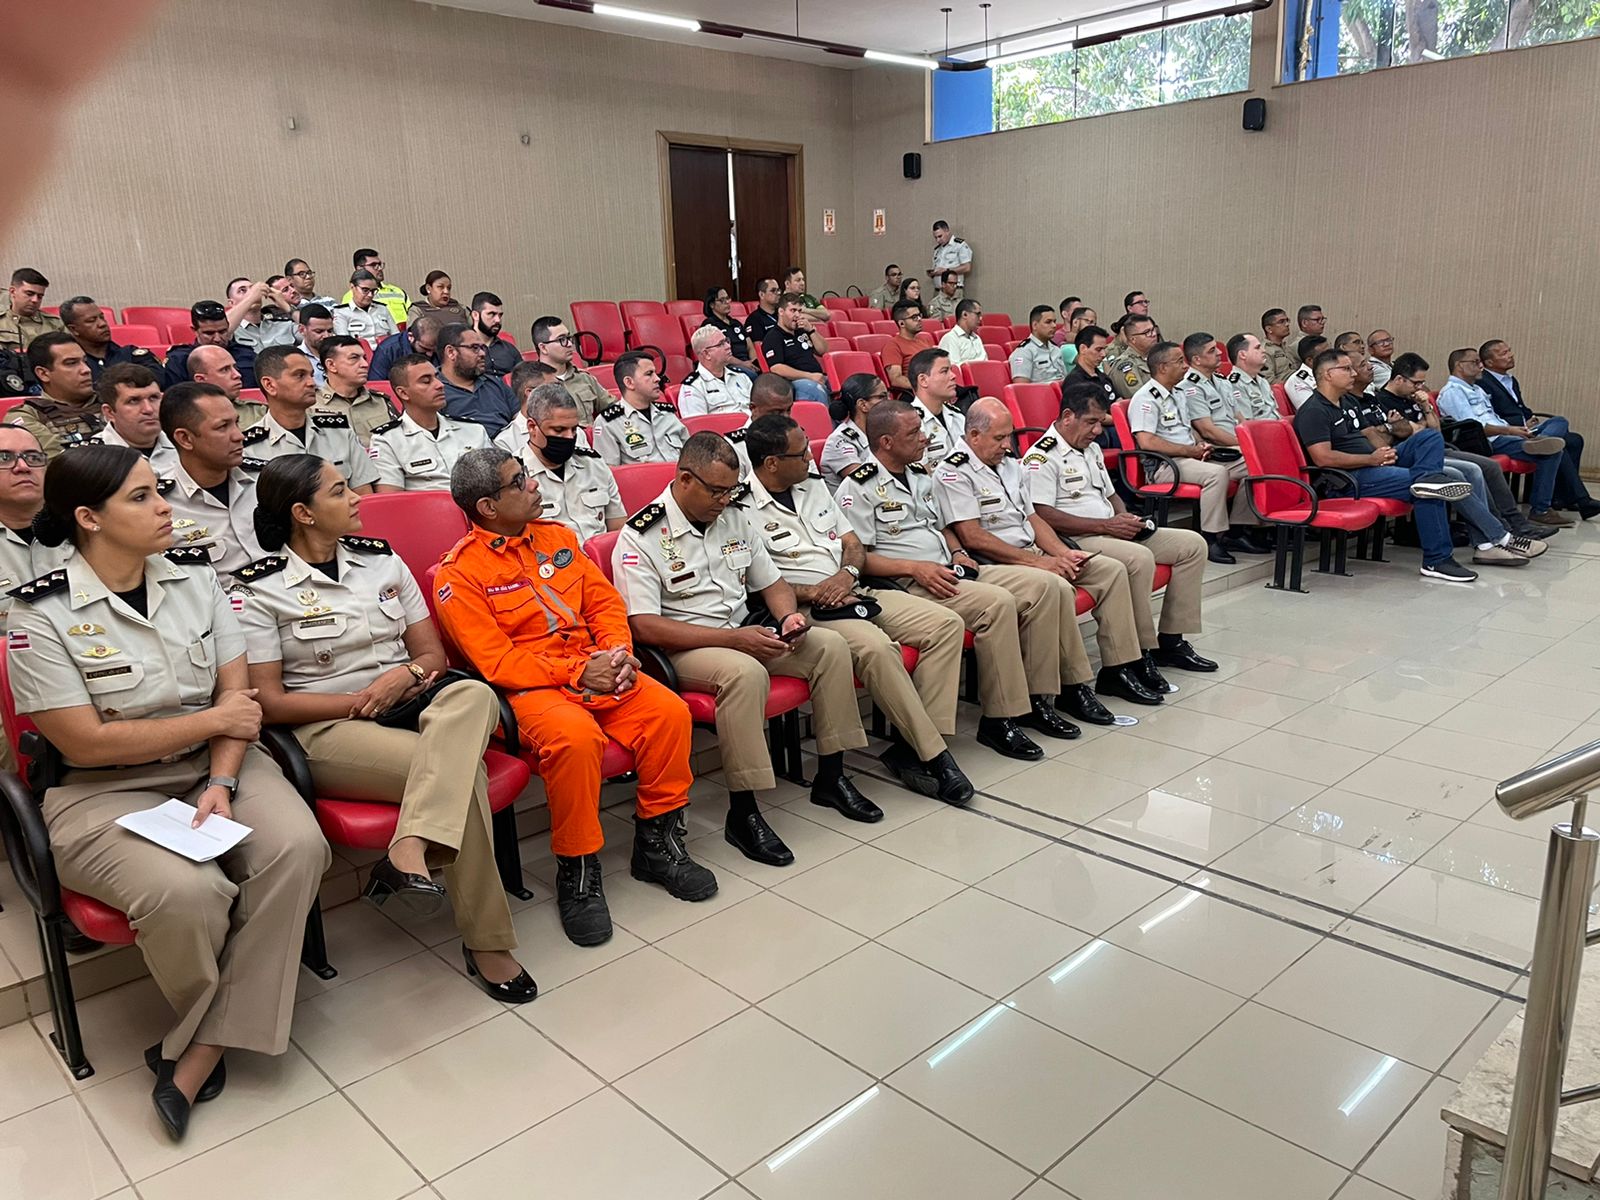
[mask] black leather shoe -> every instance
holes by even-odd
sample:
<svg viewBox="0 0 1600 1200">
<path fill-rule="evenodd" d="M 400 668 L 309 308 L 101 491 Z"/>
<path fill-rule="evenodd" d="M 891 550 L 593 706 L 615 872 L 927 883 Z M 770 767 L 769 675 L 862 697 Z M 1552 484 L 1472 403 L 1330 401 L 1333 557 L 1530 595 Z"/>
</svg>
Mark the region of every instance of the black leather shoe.
<svg viewBox="0 0 1600 1200">
<path fill-rule="evenodd" d="M 463 944 L 462 952 L 469 979 L 493 999 L 506 1003 L 519 1004 L 531 1002 L 538 997 L 537 983 L 525 969 L 510 980 L 500 983 L 491 983 L 480 974 L 473 952 Z"/>
<path fill-rule="evenodd" d="M 1019 724 L 1052 737 L 1069 740 L 1081 737 L 1081 728 L 1058 715 L 1048 698 L 1035 696 L 1032 699 L 1032 712 L 1018 720 Z"/>
<path fill-rule="evenodd" d="M 981 717 L 979 722 L 975 739 L 981 744 L 1008 758 L 1029 762 L 1043 760 L 1044 751 L 1026 735 L 1016 721 L 1010 718 Z"/>
<path fill-rule="evenodd" d="M 1173 648 L 1159 647 L 1149 654 L 1159 666 L 1203 673 L 1215 672 L 1218 668 L 1218 664 L 1197 654 L 1192 646 L 1186 639 Z"/>
<path fill-rule="evenodd" d="M 939 785 L 935 775 L 927 765 L 918 760 L 914 752 L 904 742 L 894 741 L 877 759 L 888 770 L 894 774 L 904 788 L 922 795 L 932 797 L 937 794 Z"/>
<path fill-rule="evenodd" d="M 1221 540 L 1213 540 L 1209 542 L 1207 558 L 1211 562 L 1221 564 L 1234 564 L 1238 561 L 1223 544 Z"/>
<path fill-rule="evenodd" d="M 174 1082 L 175 1061 L 159 1058 L 156 1069 L 156 1082 L 152 1092 L 152 1103 L 162 1124 L 173 1141 L 181 1141 L 186 1133 L 191 1110 L 191 1104 Z"/>
<path fill-rule="evenodd" d="M 1600 514 L 1600 502 L 1591 501 L 1581 502 L 1577 505 L 1576 510 L 1581 520 L 1586 521 Z"/>
<path fill-rule="evenodd" d="M 64 923 L 63 934 L 63 947 L 68 953 L 81 955 L 90 953 L 102 947 L 104 943 L 88 936 L 80 931 L 68 921 Z"/>
<path fill-rule="evenodd" d="M 1116 696 L 1136 704 L 1151 706 L 1162 704 L 1165 695 L 1154 692 L 1140 681 L 1130 663 L 1121 666 L 1102 668 L 1096 679 L 1095 689 L 1098 693 Z"/>
<path fill-rule="evenodd" d="M 759 811 L 740 816 L 730 811 L 725 826 L 725 839 L 746 857 L 754 861 L 776 867 L 791 865 L 795 859 L 793 853 L 771 828 Z"/>
<path fill-rule="evenodd" d="M 602 872 L 598 854 L 557 858 L 556 895 L 559 916 L 566 936 L 577 946 L 601 945 L 612 937 L 613 927 L 603 890 Z"/>
<path fill-rule="evenodd" d="M 416 918 L 427 918 L 439 913 L 447 900 L 446 890 L 427 876 L 399 871 L 386 856 L 372 866 L 363 896 L 379 908 L 392 898 Z"/>
<path fill-rule="evenodd" d="M 719 890 L 715 874 L 689 857 L 685 844 L 686 820 L 683 807 L 651 818 L 635 817 L 635 831 L 630 872 L 635 879 L 662 885 L 670 895 L 680 900 L 696 902 L 711 898 Z"/>
<path fill-rule="evenodd" d="M 965 805 L 974 795 L 973 785 L 961 770 L 950 752 L 946 750 L 923 765 L 939 783 L 935 798 L 952 805 Z"/>
<path fill-rule="evenodd" d="M 194 1103 L 202 1103 L 215 1099 L 225 1088 L 227 1077 L 225 1057 L 220 1059 L 195 1096 Z M 144 1059 L 148 1069 L 159 1077 L 160 1071 L 162 1044 L 159 1042 L 145 1050 Z"/>
<path fill-rule="evenodd" d="M 1087 684 L 1068 685 L 1056 699 L 1056 707 L 1078 719 L 1091 724 L 1110 726 L 1115 724 L 1115 716 L 1096 697 L 1093 689 Z"/>
<path fill-rule="evenodd" d="M 833 808 L 849 819 L 865 823 L 873 823 L 881 820 L 884 814 L 881 809 L 857 789 L 847 777 L 841 775 L 833 780 L 815 782 L 811 792 L 811 801 L 814 805 Z"/>
<path fill-rule="evenodd" d="M 1135 663 L 1129 664 L 1136 678 L 1149 690 L 1159 695 L 1166 695 L 1172 688 L 1161 674 L 1151 652 L 1146 649 Z"/>
<path fill-rule="evenodd" d="M 1219 540 L 1225 551 L 1248 554 L 1264 554 L 1273 552 L 1275 547 L 1269 549 L 1260 545 L 1251 537 L 1247 534 L 1229 534 L 1224 536 Z"/>
</svg>

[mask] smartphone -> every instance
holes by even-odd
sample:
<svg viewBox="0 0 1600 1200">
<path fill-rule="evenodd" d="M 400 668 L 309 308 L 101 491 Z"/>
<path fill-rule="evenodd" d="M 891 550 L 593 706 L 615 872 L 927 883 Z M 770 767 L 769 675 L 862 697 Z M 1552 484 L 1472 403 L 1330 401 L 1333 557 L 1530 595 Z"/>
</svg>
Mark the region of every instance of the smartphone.
<svg viewBox="0 0 1600 1200">
<path fill-rule="evenodd" d="M 788 643 L 792 643 L 797 640 L 807 632 L 808 626 L 801 626 L 778 634 L 779 639 Z"/>
</svg>

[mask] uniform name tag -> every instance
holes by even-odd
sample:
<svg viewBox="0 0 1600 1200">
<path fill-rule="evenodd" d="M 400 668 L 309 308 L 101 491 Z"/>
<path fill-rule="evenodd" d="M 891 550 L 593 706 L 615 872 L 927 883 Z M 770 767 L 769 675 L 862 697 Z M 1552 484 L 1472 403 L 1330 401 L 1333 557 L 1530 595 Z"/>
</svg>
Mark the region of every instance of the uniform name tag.
<svg viewBox="0 0 1600 1200">
<path fill-rule="evenodd" d="M 132 674 L 132 665 L 122 665 L 122 666 L 107 668 L 86 672 L 84 676 L 86 680 L 96 680 L 104 678 Z"/>
<path fill-rule="evenodd" d="M 486 588 L 486 594 L 491 595 L 508 593 L 532 585 L 528 579 L 523 579 L 508 583 L 493 585 Z"/>
<path fill-rule="evenodd" d="M 335 624 L 338 619 L 333 616 L 321 617 L 301 620 L 298 624 L 299 628 L 306 629 L 320 627 Z"/>
</svg>

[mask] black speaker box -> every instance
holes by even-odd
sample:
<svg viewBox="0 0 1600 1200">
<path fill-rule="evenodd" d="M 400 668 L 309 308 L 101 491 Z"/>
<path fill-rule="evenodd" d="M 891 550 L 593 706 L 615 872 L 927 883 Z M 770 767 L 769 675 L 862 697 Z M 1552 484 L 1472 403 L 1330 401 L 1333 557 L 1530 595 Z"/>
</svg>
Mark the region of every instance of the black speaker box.
<svg viewBox="0 0 1600 1200">
<path fill-rule="evenodd" d="M 1266 121 L 1266 101 L 1261 98 L 1250 98 L 1244 101 L 1242 122 L 1244 131 L 1263 131 Z"/>
<path fill-rule="evenodd" d="M 906 179 L 916 180 L 920 178 L 922 173 L 922 156 L 918 153 L 906 153 L 903 157 L 903 174 Z"/>
</svg>

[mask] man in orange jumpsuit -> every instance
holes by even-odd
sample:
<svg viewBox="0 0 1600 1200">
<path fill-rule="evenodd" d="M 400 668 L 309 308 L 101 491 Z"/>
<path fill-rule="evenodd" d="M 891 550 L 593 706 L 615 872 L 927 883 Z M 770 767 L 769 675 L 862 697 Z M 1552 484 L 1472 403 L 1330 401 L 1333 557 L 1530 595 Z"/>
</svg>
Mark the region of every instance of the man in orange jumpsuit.
<svg viewBox="0 0 1600 1200">
<path fill-rule="evenodd" d="M 603 893 L 599 855 L 604 840 L 598 814 L 602 756 L 608 736 L 633 750 L 639 779 L 631 873 L 637 879 L 662 884 L 673 897 L 690 901 L 706 900 L 718 890 L 714 874 L 688 857 L 684 842 L 690 771 L 691 716 L 682 698 L 638 671 L 623 600 L 604 575 L 582 552 L 574 532 L 561 523 L 534 519 L 541 509 L 537 483 L 514 457 L 497 447 L 463 453 L 452 470 L 451 494 L 474 528 L 444 556 L 435 576 L 435 609 L 444 632 L 489 683 L 508 694 L 522 739 L 536 754 L 550 810 L 558 908 L 565 933 L 577 945 L 597 945 L 611 937 L 612 925 Z"/>
</svg>

